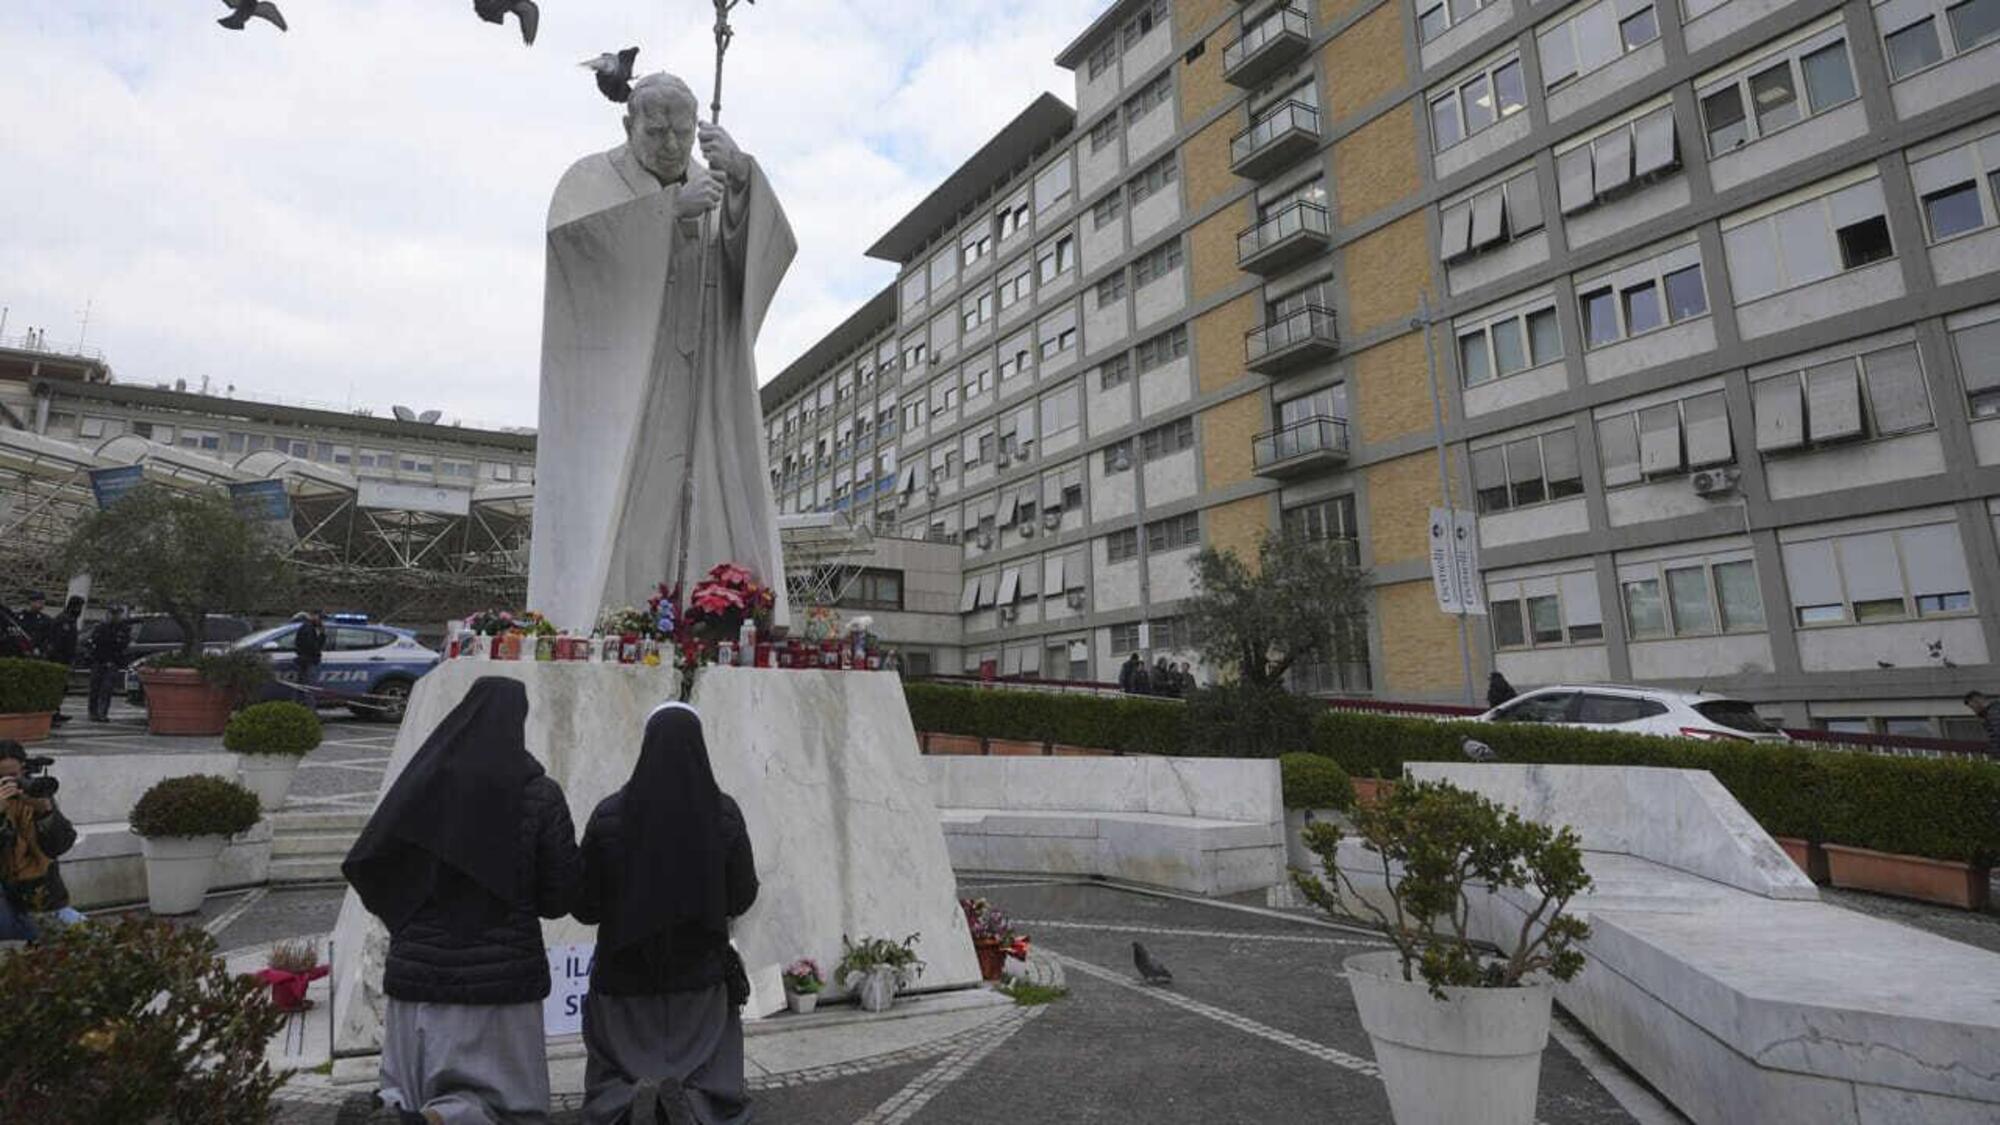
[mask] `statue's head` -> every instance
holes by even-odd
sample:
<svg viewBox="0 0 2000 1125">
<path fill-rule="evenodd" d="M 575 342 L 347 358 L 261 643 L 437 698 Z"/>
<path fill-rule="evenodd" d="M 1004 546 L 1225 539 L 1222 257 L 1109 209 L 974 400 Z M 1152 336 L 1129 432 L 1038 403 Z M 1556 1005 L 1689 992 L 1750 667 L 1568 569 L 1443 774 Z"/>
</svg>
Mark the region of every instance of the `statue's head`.
<svg viewBox="0 0 2000 1125">
<path fill-rule="evenodd" d="M 692 146 L 696 136 L 698 101 L 692 89 L 680 78 L 667 73 L 655 73 L 633 83 L 624 121 L 631 151 L 639 163 L 663 182 L 675 181 L 685 175 Z"/>
</svg>

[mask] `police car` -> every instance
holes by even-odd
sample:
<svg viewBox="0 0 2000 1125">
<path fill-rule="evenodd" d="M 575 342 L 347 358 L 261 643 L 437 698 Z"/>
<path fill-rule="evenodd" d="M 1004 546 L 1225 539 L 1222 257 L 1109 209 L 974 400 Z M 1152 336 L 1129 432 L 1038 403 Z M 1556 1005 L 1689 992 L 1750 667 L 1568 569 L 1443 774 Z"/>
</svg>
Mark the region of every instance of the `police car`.
<svg viewBox="0 0 2000 1125">
<path fill-rule="evenodd" d="M 414 682 L 441 661 L 438 653 L 420 644 L 410 630 L 371 623 L 358 615 L 328 614 L 323 624 L 327 636 L 321 662 L 308 682 L 320 704 L 345 705 L 358 717 L 393 722 L 402 719 Z M 294 680 L 296 660 L 296 634 L 301 622 L 293 621 L 246 636 L 230 647 L 260 652 L 268 658 L 279 680 Z"/>
</svg>

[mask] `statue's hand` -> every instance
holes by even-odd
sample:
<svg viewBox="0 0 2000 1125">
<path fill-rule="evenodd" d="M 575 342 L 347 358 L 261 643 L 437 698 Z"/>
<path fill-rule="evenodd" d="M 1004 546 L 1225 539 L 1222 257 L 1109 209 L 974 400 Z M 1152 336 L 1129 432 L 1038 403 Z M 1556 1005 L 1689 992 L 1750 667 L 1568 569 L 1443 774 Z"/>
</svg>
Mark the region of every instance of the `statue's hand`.
<svg viewBox="0 0 2000 1125">
<path fill-rule="evenodd" d="M 676 216 L 682 219 L 693 219 L 717 208 L 724 197 L 724 189 L 719 178 L 712 174 L 690 175 L 688 182 L 680 187 L 676 199 Z"/>
<path fill-rule="evenodd" d="M 711 167 L 723 171 L 732 182 L 740 184 L 748 179 L 749 173 L 748 159 L 727 132 L 718 125 L 698 122 L 697 133 L 704 162 Z"/>
</svg>

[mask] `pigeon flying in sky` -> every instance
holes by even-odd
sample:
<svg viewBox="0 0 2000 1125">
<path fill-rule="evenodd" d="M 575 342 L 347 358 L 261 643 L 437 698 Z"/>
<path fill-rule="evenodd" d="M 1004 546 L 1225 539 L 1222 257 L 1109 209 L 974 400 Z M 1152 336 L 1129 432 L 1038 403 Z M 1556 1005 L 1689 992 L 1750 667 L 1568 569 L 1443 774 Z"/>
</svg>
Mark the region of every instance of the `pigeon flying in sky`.
<svg viewBox="0 0 2000 1125">
<path fill-rule="evenodd" d="M 1142 978 L 1149 984 L 1170 985 L 1173 981 L 1173 976 L 1168 968 L 1154 959 L 1146 948 L 1141 943 L 1134 941 L 1132 945 L 1134 964 Z"/>
<path fill-rule="evenodd" d="M 640 49 L 635 46 L 613 53 L 609 51 L 579 65 L 594 70 L 598 89 L 610 100 L 617 103 L 628 102 L 631 92 L 631 81 L 636 57 Z"/>
<path fill-rule="evenodd" d="M 276 5 L 268 0 L 222 0 L 232 10 L 231 14 L 217 21 L 221 26 L 233 30 L 243 30 L 251 18 L 261 18 L 273 24 L 281 31 L 289 30 L 286 21 Z"/>
<path fill-rule="evenodd" d="M 511 12 L 517 17 L 524 42 L 530 46 L 535 42 L 539 21 L 539 9 L 534 0 L 474 0 L 475 11 L 481 19 L 496 24 L 502 24 L 507 13 Z"/>
</svg>

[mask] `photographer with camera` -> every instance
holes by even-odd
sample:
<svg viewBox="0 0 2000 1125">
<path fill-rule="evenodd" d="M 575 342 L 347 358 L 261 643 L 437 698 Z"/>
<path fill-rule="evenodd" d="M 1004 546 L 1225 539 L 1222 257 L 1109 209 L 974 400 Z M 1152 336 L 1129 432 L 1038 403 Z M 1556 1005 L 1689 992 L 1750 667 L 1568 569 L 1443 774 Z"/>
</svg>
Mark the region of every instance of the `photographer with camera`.
<svg viewBox="0 0 2000 1125">
<path fill-rule="evenodd" d="M 6 905 L 0 908 L 0 939 L 24 937 L 32 941 L 36 935 L 28 916 L 48 913 L 62 926 L 82 921 L 84 917 L 71 907 L 56 858 L 74 847 L 78 833 L 54 803 L 57 781 L 44 772 L 53 759 L 29 756 L 19 742 L 0 739 L 0 895 Z"/>
</svg>

